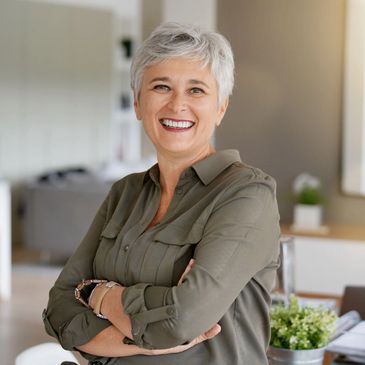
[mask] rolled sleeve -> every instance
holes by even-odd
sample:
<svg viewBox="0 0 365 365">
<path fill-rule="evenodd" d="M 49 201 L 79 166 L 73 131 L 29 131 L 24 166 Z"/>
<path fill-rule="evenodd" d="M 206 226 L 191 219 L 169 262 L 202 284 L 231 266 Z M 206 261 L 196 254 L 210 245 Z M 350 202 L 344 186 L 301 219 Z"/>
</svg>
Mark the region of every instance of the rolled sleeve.
<svg viewBox="0 0 365 365">
<path fill-rule="evenodd" d="M 96 317 L 92 311 L 84 306 L 75 299 L 74 292 L 76 286 L 84 279 L 89 278 L 93 278 L 93 261 L 98 245 L 101 232 L 105 224 L 108 204 L 108 196 L 99 209 L 86 235 L 78 248 L 66 264 L 52 289 L 50 290 L 47 308 L 43 312 L 42 316 L 46 332 L 50 335 L 58 339 L 63 348 L 70 350 L 75 350 L 75 347 L 82 345 L 88 342 L 100 332 L 112 324 L 110 322 Z"/>
<path fill-rule="evenodd" d="M 275 194 L 275 184 L 272 179 L 268 181 L 251 183 L 243 187 L 236 187 L 225 194 L 212 212 L 204 228 L 203 236 L 195 251 L 195 263 L 192 269 L 186 276 L 182 284 L 171 288 L 163 287 L 141 287 L 138 292 L 133 287 L 126 291 L 124 298 L 124 306 L 131 318 L 134 339 L 139 346 L 149 348 L 164 348 L 173 347 L 188 342 L 206 331 L 219 321 L 250 280 L 255 280 L 256 275 L 276 265 L 279 252 L 279 217 Z M 258 280 L 263 296 L 272 289 Z"/>
<path fill-rule="evenodd" d="M 57 338 L 64 348 L 69 350 L 73 350 L 77 347 L 88 342 L 100 332 L 111 325 L 110 322 L 98 318 L 90 311 L 84 311 L 73 317 L 71 321 L 63 326 L 56 329 L 53 328 L 48 316 L 47 310 L 44 310 L 42 316 L 46 331 L 50 335 Z"/>
<path fill-rule="evenodd" d="M 127 288 L 123 291 L 122 302 L 125 313 L 129 315 L 131 320 L 133 340 L 136 345 L 143 347 L 152 349 L 155 348 L 152 344 L 146 342 L 144 336 L 147 326 L 150 324 L 172 318 L 176 318 L 176 312 L 175 305 L 163 305 L 163 299 L 168 289 L 163 287 L 153 287 L 149 284 L 137 284 Z M 146 304 L 149 300 L 152 303 L 158 301 L 160 305 L 155 307 L 150 306 L 148 310 Z"/>
</svg>

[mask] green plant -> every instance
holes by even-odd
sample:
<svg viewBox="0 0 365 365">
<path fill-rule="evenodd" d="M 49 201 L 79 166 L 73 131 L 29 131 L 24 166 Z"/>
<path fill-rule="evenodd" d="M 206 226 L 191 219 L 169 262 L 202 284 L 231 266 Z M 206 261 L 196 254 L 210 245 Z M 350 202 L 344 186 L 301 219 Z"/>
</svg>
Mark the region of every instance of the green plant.
<svg viewBox="0 0 365 365">
<path fill-rule="evenodd" d="M 298 204 L 313 205 L 317 205 L 321 203 L 321 196 L 319 191 L 317 188 L 305 187 L 296 195 L 296 199 Z"/>
<path fill-rule="evenodd" d="M 317 205 L 321 203 L 321 194 L 320 190 L 321 184 L 319 178 L 318 178 L 307 173 L 302 173 L 295 178 L 293 184 L 293 190 L 295 195 L 295 199 L 297 204 L 313 205 Z"/>
<path fill-rule="evenodd" d="M 322 307 L 300 307 L 297 296 L 291 295 L 288 306 L 280 305 L 276 306 L 271 309 L 271 338 L 270 345 L 274 347 L 295 350 L 317 349 L 326 346 L 335 330 L 336 315 L 333 311 L 325 309 Z"/>
</svg>

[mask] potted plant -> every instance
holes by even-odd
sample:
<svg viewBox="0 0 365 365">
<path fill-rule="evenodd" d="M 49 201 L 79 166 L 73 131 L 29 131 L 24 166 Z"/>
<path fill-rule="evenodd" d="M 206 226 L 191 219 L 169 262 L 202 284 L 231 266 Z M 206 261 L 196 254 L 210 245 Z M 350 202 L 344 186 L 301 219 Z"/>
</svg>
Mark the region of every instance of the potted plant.
<svg viewBox="0 0 365 365">
<path fill-rule="evenodd" d="M 268 352 L 268 356 L 271 365 L 290 365 L 301 364 L 322 365 L 325 349 L 331 337 L 335 331 L 335 326 L 337 317 L 334 311 L 326 309 L 322 307 L 300 306 L 296 295 L 290 295 L 288 306 L 280 305 L 274 306 L 271 310 L 271 335 L 270 346 Z"/>
<path fill-rule="evenodd" d="M 294 221 L 293 228 L 299 230 L 318 230 L 321 228 L 322 218 L 322 207 L 321 202 L 322 202 L 320 189 L 321 185 L 318 178 L 307 173 L 302 173 L 296 177 L 293 184 L 293 188 L 295 196 L 296 204 L 294 208 Z"/>
</svg>

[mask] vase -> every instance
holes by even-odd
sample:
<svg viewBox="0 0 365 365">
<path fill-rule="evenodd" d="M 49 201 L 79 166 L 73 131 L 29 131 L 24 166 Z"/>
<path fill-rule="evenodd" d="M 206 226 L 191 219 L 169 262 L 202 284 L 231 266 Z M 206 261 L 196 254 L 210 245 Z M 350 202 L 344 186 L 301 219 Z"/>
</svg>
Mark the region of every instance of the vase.
<svg viewBox="0 0 365 365">
<path fill-rule="evenodd" d="M 280 348 L 277 348 L 270 346 L 267 353 L 270 365 L 322 365 L 324 357 L 325 351 L 325 347 L 317 349 L 303 350 L 292 350 Z"/>
<path fill-rule="evenodd" d="M 313 205 L 297 204 L 294 208 L 294 222 L 293 226 L 297 229 L 310 230 L 315 230 L 321 228 L 322 218 L 322 205 Z"/>
</svg>

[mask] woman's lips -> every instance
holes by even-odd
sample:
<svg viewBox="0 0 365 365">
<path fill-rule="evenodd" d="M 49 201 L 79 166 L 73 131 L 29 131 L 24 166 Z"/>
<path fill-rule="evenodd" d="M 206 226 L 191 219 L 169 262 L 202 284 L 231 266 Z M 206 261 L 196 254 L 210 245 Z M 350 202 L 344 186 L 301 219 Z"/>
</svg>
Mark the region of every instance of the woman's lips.
<svg viewBox="0 0 365 365">
<path fill-rule="evenodd" d="M 195 123 L 189 120 L 181 120 L 173 119 L 163 118 L 159 120 L 164 129 L 171 131 L 184 131 L 188 130 L 193 127 Z"/>
</svg>

